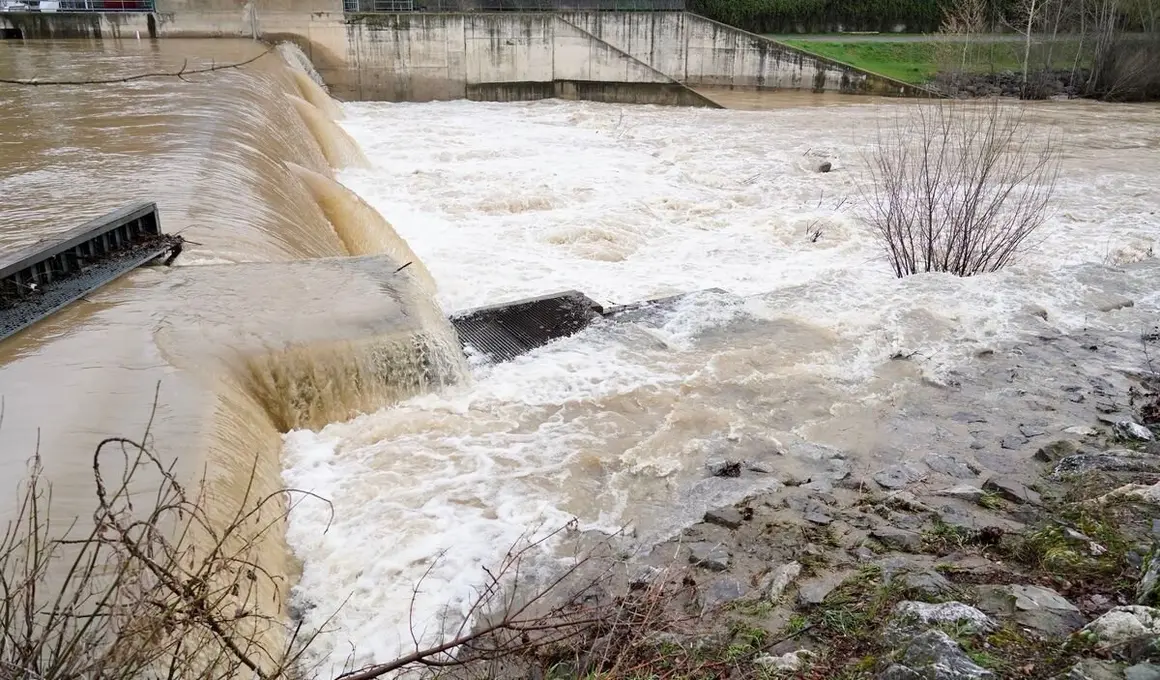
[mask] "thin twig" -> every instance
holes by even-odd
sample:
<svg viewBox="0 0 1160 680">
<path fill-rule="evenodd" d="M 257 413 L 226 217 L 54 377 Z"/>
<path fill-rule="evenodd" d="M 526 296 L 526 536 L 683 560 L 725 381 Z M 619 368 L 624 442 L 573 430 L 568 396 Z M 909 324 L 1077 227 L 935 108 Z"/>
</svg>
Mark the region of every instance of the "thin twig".
<svg viewBox="0 0 1160 680">
<path fill-rule="evenodd" d="M 123 77 L 99 79 L 58 80 L 20 79 L 12 79 L 0 78 L 0 83 L 27 86 L 56 86 L 79 85 L 110 84 L 123 83 L 152 78 L 174 77 L 187 82 L 185 76 L 240 68 L 254 62 L 273 51 L 275 47 L 270 47 L 261 53 L 247 60 L 235 63 L 220 65 L 214 64 L 208 67 L 187 70 L 188 60 L 184 61 L 180 70 L 168 72 L 163 71 L 142 73 Z"/>
</svg>

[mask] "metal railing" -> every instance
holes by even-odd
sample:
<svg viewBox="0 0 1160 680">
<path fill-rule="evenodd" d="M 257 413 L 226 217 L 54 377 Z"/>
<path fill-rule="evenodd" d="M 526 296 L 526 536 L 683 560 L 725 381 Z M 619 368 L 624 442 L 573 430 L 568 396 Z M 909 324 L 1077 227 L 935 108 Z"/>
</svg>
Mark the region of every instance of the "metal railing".
<svg viewBox="0 0 1160 680">
<path fill-rule="evenodd" d="M 150 13 L 155 10 L 154 0 L 0 0 L 0 12 L 55 12 L 108 13 L 123 12 Z"/>
<path fill-rule="evenodd" d="M 686 0 L 344 0 L 344 12 L 349 13 L 434 12 L 511 11 L 683 11 L 686 7 Z"/>
</svg>

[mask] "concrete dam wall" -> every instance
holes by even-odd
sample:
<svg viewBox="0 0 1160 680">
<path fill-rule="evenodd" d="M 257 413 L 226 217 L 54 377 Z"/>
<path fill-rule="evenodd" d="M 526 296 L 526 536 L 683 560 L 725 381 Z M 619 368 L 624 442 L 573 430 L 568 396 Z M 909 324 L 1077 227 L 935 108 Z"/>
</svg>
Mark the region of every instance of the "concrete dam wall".
<svg viewBox="0 0 1160 680">
<path fill-rule="evenodd" d="M 336 98 L 350 100 L 421 101 L 462 98 L 504 101 L 554 97 L 628 103 L 717 106 L 692 88 L 780 89 L 891 95 L 917 95 L 919 88 L 806 54 L 785 45 L 685 12 L 583 12 L 343 13 L 341 0 L 255 0 L 242 6 L 221 0 L 159 0 L 154 14 L 7 14 L 0 17 L 1 28 L 26 38 L 176 38 L 243 37 L 296 43 L 304 50 Z"/>
</svg>

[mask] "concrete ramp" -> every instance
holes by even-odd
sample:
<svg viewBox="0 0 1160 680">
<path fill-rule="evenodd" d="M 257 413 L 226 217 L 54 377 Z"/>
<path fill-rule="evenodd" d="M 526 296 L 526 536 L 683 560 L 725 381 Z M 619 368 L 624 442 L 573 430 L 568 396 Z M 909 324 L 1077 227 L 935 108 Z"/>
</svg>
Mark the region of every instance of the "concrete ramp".
<svg viewBox="0 0 1160 680">
<path fill-rule="evenodd" d="M 559 15 L 555 21 L 554 46 L 554 79 L 557 84 L 556 97 L 568 99 L 580 99 L 594 101 L 648 103 L 721 108 L 717 103 L 635 57 L 600 39 Z M 624 88 L 633 91 L 627 97 L 620 92 Z"/>
<path fill-rule="evenodd" d="M 604 42 L 554 13 L 507 15 L 500 13 L 481 13 L 463 18 L 466 72 L 465 87 L 467 99 L 490 101 L 515 101 L 554 98 L 623 103 L 717 107 L 715 103 L 646 63 Z"/>
<path fill-rule="evenodd" d="M 691 88 L 728 88 L 762 90 L 798 90 L 895 96 L 925 96 L 930 94 L 922 88 L 807 53 L 787 45 L 686 12 L 577 12 L 564 15 L 565 20 L 610 45 Z"/>
</svg>

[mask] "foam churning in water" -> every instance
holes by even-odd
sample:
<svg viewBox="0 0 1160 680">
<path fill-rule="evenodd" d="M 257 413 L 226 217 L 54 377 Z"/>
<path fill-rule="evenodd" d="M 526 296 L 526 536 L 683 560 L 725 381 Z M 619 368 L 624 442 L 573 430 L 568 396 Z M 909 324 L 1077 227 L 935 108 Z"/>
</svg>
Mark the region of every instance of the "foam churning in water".
<svg viewBox="0 0 1160 680">
<path fill-rule="evenodd" d="M 655 325 L 602 325 L 501 366 L 476 368 L 474 383 L 415 398 L 377 413 L 287 437 L 285 479 L 335 501 L 336 522 L 324 534 L 325 508 L 304 502 L 291 517 L 288 540 L 306 563 L 297 596 L 314 624 L 347 602 L 334 622 L 340 631 L 321 640 L 319 660 L 340 663 L 354 646 L 354 663 L 386 659 L 410 642 L 405 623 L 412 585 L 444 550 L 418 597 L 420 628 L 433 623 L 441 605 L 461 608 L 483 565 L 492 564 L 527 526 L 541 520 L 555 525 L 574 515 L 590 528 L 634 523 L 644 536 L 659 536 L 752 488 L 703 480 L 704 459 L 728 451 L 767 452 L 800 436 L 863 455 L 874 448 L 875 430 L 907 377 L 939 381 L 981 349 L 991 348 L 1029 324 L 1028 304 L 1046 308 L 1052 324 L 1119 323 L 1092 316 L 1071 266 L 1097 266 L 1107 247 L 1160 237 L 1157 194 L 1132 190 L 1160 171 L 1153 149 L 1159 125 L 1124 109 L 1048 105 L 1033 111 L 1040 122 L 1092 121 L 1069 138 L 1058 209 L 1044 230 L 1045 246 L 1011 271 L 967 281 L 937 274 L 894 280 L 871 233 L 856 218 L 854 177 L 867 132 L 890 112 L 863 104 L 751 112 L 550 102 L 531 103 L 347 104 L 345 125 L 372 161 L 372 168 L 346 170 L 340 178 L 391 221 L 436 278 L 444 307 L 459 309 L 572 287 L 614 303 L 716 286 L 755 298 L 738 302 L 711 296 L 695 298 Z M 830 174 L 812 173 L 802 158 L 822 154 L 835 165 Z M 888 359 L 899 351 L 919 351 L 901 373 Z M 1104 232 L 1109 201 L 1123 230 Z M 808 466 L 811 460 L 787 455 L 777 464 Z M 1107 124 L 1118 116 L 1136 117 L 1127 128 Z"/>
</svg>

